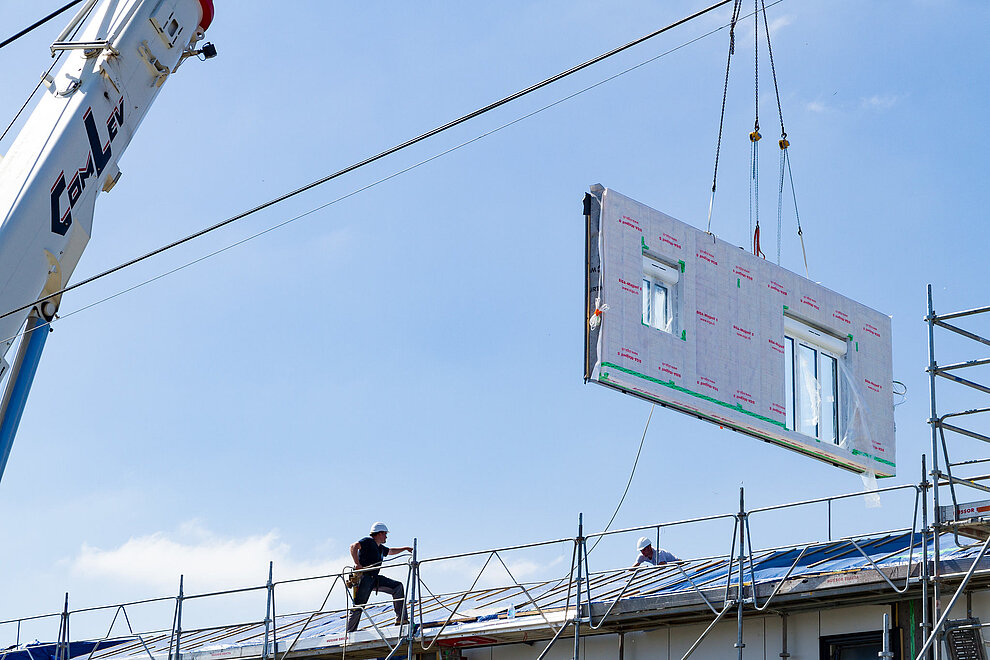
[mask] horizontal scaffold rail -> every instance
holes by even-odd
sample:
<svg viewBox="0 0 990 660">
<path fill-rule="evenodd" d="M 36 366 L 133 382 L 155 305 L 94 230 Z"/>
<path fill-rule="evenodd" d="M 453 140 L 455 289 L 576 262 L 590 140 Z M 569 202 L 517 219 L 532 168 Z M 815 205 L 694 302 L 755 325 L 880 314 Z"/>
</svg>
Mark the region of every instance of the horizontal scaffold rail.
<svg viewBox="0 0 990 660">
<path fill-rule="evenodd" d="M 0 644 L 13 647 L 0 652 L 0 660 L 32 660 L 32 645 L 21 645 L 21 626 L 49 622 L 53 629 L 77 618 L 105 612 L 110 624 L 103 636 L 71 641 L 92 645 L 82 651 L 89 660 L 175 660 L 207 660 L 219 653 L 264 660 L 290 660 L 294 658 L 393 657 L 427 651 L 445 643 L 510 643 L 526 640 L 549 644 L 569 633 L 601 634 L 680 621 L 721 621 L 729 610 L 741 608 L 748 615 L 775 609 L 799 608 L 808 599 L 857 592 L 870 599 L 890 599 L 923 585 L 934 540 L 919 523 L 918 509 L 927 485 L 892 487 L 720 514 L 469 552 L 420 559 L 417 551 L 409 561 L 386 561 L 382 571 L 404 575 L 411 625 L 396 626 L 391 601 L 355 606 L 343 582 L 350 569 L 338 573 L 276 581 L 264 585 L 152 599 L 0 621 Z M 915 499 L 909 526 L 871 534 L 754 549 L 749 519 L 796 507 L 829 506 L 838 500 L 902 492 Z M 637 534 L 644 530 L 707 523 L 732 520 L 732 548 L 742 539 L 745 552 L 698 557 L 666 565 L 591 570 L 588 539 Z M 268 594 L 265 616 L 223 625 L 198 625 L 180 605 L 199 601 L 212 611 L 216 600 L 229 595 Z M 556 546 L 570 549 L 571 563 L 561 574 L 523 582 L 515 573 L 513 560 Z M 462 573 L 465 560 L 478 560 L 466 589 L 439 590 L 431 583 L 431 569 L 454 561 Z M 308 582 L 321 591 L 316 608 L 277 613 L 273 603 L 284 602 L 285 589 Z M 175 609 L 170 621 L 145 632 L 129 625 L 137 609 Z M 975 547 L 953 547 L 951 534 L 942 538 L 942 558 L 959 567 L 975 556 Z M 346 617 L 356 607 L 362 609 L 364 626 L 354 633 L 346 633 Z M 126 631 L 114 631 L 121 621 L 127 621 Z M 478 586 L 498 580 L 502 586 Z"/>
</svg>

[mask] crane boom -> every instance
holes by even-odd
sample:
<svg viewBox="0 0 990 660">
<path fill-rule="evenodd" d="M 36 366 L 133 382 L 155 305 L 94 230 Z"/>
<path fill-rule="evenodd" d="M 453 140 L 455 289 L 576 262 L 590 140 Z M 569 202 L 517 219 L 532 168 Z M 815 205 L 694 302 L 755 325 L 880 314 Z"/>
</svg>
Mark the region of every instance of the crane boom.
<svg viewBox="0 0 990 660">
<path fill-rule="evenodd" d="M 189 55 L 212 56 L 216 51 L 209 45 L 196 49 L 213 17 L 213 0 L 89 0 L 51 48 L 53 55 L 64 50 L 65 60 L 55 77 L 45 76 L 46 91 L 0 163 L 0 376 L 5 384 L 0 403 L 0 474 L 1 478 L 49 328 L 61 302 L 58 293 L 66 286 L 92 234 L 96 195 L 110 190 L 120 178 L 119 159 L 167 79 Z M 12 363 L 5 358 L 23 329 L 23 336 Z M 69 34 L 85 20 L 79 35 L 70 39 Z"/>
</svg>

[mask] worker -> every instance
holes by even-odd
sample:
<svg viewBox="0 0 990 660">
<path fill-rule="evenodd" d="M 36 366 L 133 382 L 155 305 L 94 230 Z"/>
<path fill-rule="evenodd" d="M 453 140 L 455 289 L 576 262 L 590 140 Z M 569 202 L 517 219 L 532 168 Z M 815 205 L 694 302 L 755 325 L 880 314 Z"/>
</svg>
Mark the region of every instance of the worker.
<svg viewBox="0 0 990 660">
<path fill-rule="evenodd" d="M 665 564 L 669 562 L 676 562 L 680 560 L 666 550 L 653 548 L 651 539 L 647 537 L 642 537 L 638 540 L 637 549 L 639 552 L 634 567 L 644 563 L 655 566 Z"/>
<path fill-rule="evenodd" d="M 357 629 L 364 606 L 368 601 L 372 591 L 383 592 L 392 595 L 396 616 L 396 626 L 408 623 L 405 606 L 403 587 L 401 583 L 379 574 L 381 563 L 385 557 L 405 552 L 412 552 L 412 547 L 389 548 L 384 545 L 389 530 L 383 522 L 376 522 L 372 527 L 368 536 L 361 539 L 350 546 L 350 553 L 354 563 L 354 571 L 360 571 L 362 576 L 359 583 L 353 589 L 353 602 L 356 607 L 352 609 L 347 624 L 346 632 L 352 632 Z"/>
</svg>

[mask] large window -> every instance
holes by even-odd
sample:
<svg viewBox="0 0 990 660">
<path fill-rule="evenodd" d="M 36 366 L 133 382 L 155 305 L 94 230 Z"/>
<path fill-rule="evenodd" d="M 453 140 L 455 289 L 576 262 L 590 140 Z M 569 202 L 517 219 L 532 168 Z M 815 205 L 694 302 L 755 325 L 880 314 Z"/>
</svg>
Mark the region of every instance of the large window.
<svg viewBox="0 0 990 660">
<path fill-rule="evenodd" d="M 842 417 L 841 413 L 842 395 L 840 363 L 846 352 L 845 342 L 793 318 L 785 316 L 785 370 L 786 424 L 787 428 L 822 441 L 838 444 L 842 436 Z"/>
<path fill-rule="evenodd" d="M 675 333 L 677 303 L 677 296 L 676 285 L 678 281 L 678 269 L 649 256 L 643 255 L 642 301 L 642 320 L 644 324 L 668 333 Z"/>
</svg>

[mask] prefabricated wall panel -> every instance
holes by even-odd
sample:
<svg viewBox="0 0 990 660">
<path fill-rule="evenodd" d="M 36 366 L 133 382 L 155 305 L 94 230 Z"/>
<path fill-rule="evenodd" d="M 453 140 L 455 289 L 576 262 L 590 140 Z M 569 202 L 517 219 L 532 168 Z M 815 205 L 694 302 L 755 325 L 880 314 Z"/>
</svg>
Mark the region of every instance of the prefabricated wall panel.
<svg viewBox="0 0 990 660">
<path fill-rule="evenodd" d="M 857 472 L 888 476 L 896 474 L 892 386 L 892 349 L 889 317 L 807 279 L 611 190 L 595 185 L 586 200 L 587 233 L 586 360 L 584 378 Z M 839 360 L 841 421 L 840 442 L 822 440 L 788 429 L 785 389 L 785 315 L 810 328 L 843 354 Z M 673 319 L 666 331 L 643 323 L 644 258 L 676 271 L 676 283 L 671 285 Z"/>
</svg>

